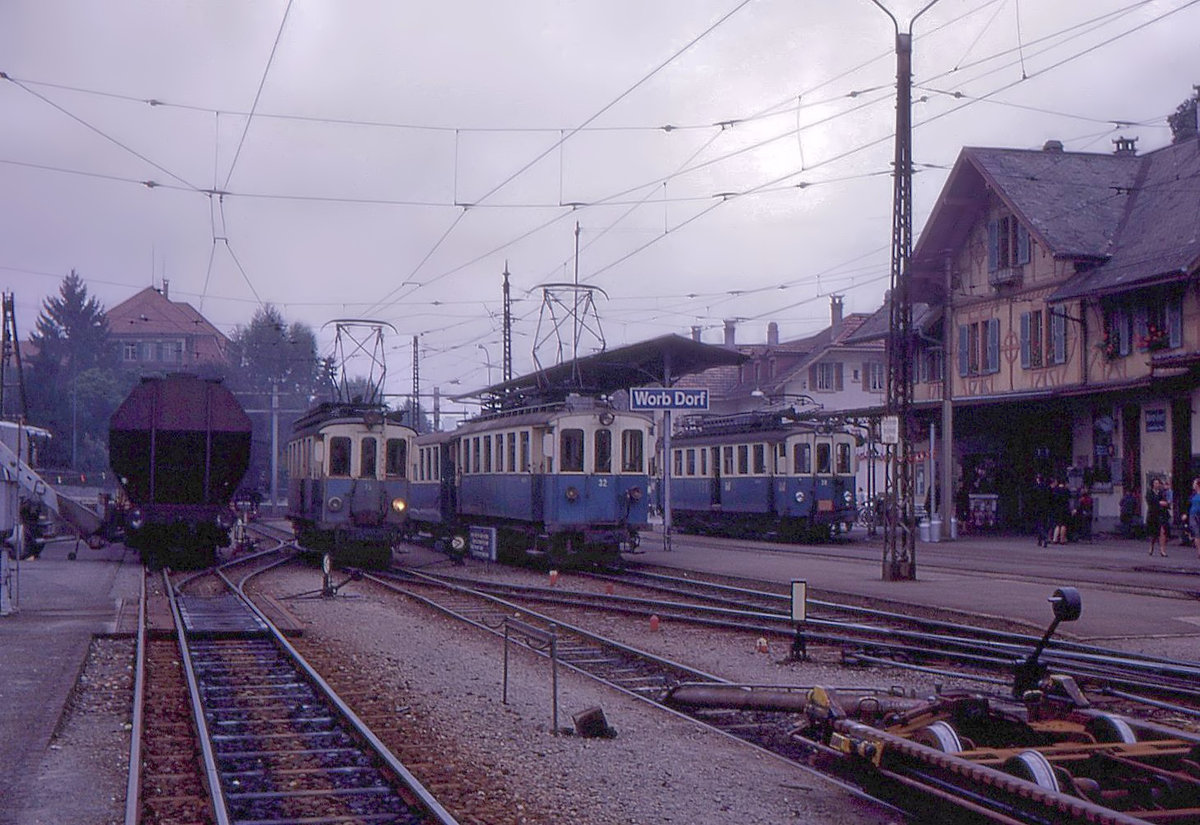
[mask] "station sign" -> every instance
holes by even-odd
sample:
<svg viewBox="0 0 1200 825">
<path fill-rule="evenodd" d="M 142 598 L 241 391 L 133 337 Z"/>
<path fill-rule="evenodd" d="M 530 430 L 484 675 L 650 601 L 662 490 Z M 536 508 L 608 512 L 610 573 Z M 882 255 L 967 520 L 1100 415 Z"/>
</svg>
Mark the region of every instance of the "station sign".
<svg viewBox="0 0 1200 825">
<path fill-rule="evenodd" d="M 682 389 L 642 387 L 630 389 L 630 410 L 637 411 L 673 410 L 704 411 L 709 410 L 709 390 L 704 388 Z"/>
</svg>

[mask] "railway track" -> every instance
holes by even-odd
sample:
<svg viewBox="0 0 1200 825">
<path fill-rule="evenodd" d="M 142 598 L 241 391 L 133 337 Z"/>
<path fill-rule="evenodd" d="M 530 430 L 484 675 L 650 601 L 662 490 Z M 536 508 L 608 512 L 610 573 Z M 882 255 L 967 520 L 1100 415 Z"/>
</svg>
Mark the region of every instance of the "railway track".
<svg viewBox="0 0 1200 825">
<path fill-rule="evenodd" d="M 223 573 L 220 586 L 196 576 L 173 582 L 165 576 L 156 589 L 168 608 L 173 626 L 170 636 L 140 630 L 138 661 L 148 668 L 135 680 L 146 689 L 135 691 L 133 745 L 126 822 L 299 823 L 456 823 L 454 819 L 362 722 Z M 198 760 L 177 755 L 200 754 Z"/>
<path fill-rule="evenodd" d="M 1017 696 L 956 691 L 931 697 L 904 696 L 892 691 L 822 686 L 738 685 L 674 662 L 666 662 L 529 609 L 532 602 L 552 600 L 550 594 L 525 591 L 524 598 L 500 585 L 484 582 L 473 588 L 408 571 L 397 579 L 370 578 L 497 634 L 513 612 L 555 638 L 560 663 L 638 697 L 694 719 L 800 765 L 814 761 L 878 801 L 905 809 L 919 821 L 945 818 L 948 805 L 968 820 L 1013 823 L 1091 822 L 1124 825 L 1149 822 L 1200 823 L 1200 736 L 1094 709 L 1068 676 L 1057 675 Z M 572 606 L 596 607 L 595 599 L 567 597 Z M 650 605 L 622 608 L 641 612 Z"/>
</svg>

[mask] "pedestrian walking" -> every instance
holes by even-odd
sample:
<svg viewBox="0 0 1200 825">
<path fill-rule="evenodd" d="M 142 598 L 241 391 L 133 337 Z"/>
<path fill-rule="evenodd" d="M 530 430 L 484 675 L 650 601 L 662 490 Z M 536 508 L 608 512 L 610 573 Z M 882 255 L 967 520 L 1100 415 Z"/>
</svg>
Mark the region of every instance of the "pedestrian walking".
<svg viewBox="0 0 1200 825">
<path fill-rule="evenodd" d="M 1149 555 L 1153 557 L 1156 546 L 1161 556 L 1166 557 L 1165 549 L 1167 545 L 1170 516 L 1170 503 L 1161 478 L 1155 478 L 1146 494 L 1147 509 L 1145 522 L 1148 534 L 1150 538 Z"/>
<path fill-rule="evenodd" d="M 1200 559 L 1200 477 L 1196 477 L 1192 483 L 1192 492 L 1190 497 L 1187 517 L 1190 530 L 1197 553 L 1197 558 Z"/>
</svg>

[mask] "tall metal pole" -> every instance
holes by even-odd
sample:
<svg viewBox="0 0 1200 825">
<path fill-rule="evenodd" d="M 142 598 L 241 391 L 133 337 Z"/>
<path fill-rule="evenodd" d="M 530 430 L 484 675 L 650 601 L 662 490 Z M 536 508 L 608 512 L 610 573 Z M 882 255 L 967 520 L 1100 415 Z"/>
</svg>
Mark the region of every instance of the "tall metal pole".
<svg viewBox="0 0 1200 825">
<path fill-rule="evenodd" d="M 420 379 L 419 372 L 419 335 L 413 335 L 412 341 L 413 351 L 413 380 L 411 406 L 411 421 L 414 432 L 420 433 L 419 418 Z"/>
<path fill-rule="evenodd" d="M 909 267 L 912 248 L 912 177 L 911 88 L 912 24 L 938 0 L 930 0 L 912 19 L 906 32 L 902 32 L 895 16 L 877 0 L 871 1 L 892 19 L 895 32 L 897 64 L 897 89 L 892 238 L 890 282 L 887 393 L 886 413 L 898 420 L 898 439 L 887 449 L 888 470 L 885 475 L 886 491 L 886 514 L 881 578 L 887 581 L 916 579 L 915 549 L 916 520 L 915 501 L 915 470 L 912 458 L 913 334 Z"/>
<path fill-rule="evenodd" d="M 503 367 L 502 374 L 502 379 L 506 384 L 512 380 L 512 326 L 511 299 L 508 268 L 506 260 L 503 275 L 503 297 L 502 362 Z"/>
</svg>

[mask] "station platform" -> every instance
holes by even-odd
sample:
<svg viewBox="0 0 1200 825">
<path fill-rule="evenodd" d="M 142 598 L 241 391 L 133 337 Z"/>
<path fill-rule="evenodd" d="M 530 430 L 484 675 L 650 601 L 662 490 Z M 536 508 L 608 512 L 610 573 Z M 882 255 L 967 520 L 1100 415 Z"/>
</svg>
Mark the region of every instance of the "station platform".
<svg viewBox="0 0 1200 825">
<path fill-rule="evenodd" d="M 1099 536 L 1090 541 L 1039 547 L 1032 535 L 976 534 L 952 541 L 916 543 L 915 579 L 884 581 L 882 538 L 867 539 L 860 527 L 833 544 L 799 545 L 753 543 L 754 551 L 731 551 L 729 543 L 720 546 L 685 535 L 672 535 L 671 549 L 666 549 L 661 531 L 643 534 L 640 550 L 626 559 L 638 563 L 691 569 L 716 574 L 784 582 L 806 580 L 810 593 L 843 594 L 872 600 L 882 609 L 904 605 L 1018 622 L 1043 631 L 1053 616 L 1048 600 L 1058 586 L 1075 586 L 1081 593 L 1084 608 L 1078 621 L 1060 625 L 1057 635 L 1119 646 L 1119 640 L 1164 640 L 1163 649 L 1182 647 L 1192 661 L 1200 658 L 1200 560 L 1194 547 L 1180 546 L 1177 535 L 1167 548 L 1168 557 L 1148 556 L 1147 540 Z"/>
<path fill-rule="evenodd" d="M 135 627 L 142 569 L 137 554 L 116 543 L 94 551 L 81 542 L 76 560 L 68 560 L 68 554 L 77 548 L 74 539 L 49 541 L 39 558 L 11 565 L 16 578 L 16 611 L 0 618 L 0 761 L 6 780 L 0 783 L 0 823 L 19 822 L 21 778 L 35 770 L 51 742 L 69 696 L 84 665 L 92 636 Z"/>
</svg>

